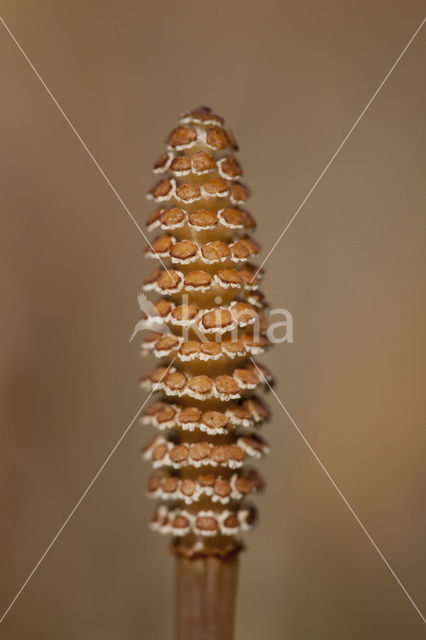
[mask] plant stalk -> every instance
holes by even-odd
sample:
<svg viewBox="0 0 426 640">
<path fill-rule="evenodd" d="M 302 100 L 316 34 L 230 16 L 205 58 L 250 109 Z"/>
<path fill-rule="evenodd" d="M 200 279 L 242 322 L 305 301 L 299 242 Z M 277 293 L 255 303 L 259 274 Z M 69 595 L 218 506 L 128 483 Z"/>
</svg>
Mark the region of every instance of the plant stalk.
<svg viewBox="0 0 426 640">
<path fill-rule="evenodd" d="M 176 559 L 176 627 L 175 640 L 233 640 L 237 585 L 238 579 L 239 554 L 235 553 L 225 557 L 212 556 L 191 558 L 178 555 Z"/>
</svg>

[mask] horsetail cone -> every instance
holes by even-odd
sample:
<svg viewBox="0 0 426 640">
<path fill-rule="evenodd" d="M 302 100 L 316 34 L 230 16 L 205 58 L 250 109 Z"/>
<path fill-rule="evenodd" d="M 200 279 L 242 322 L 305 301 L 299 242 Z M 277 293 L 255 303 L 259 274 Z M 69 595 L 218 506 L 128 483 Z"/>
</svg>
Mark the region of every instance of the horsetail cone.
<svg viewBox="0 0 426 640">
<path fill-rule="evenodd" d="M 153 529 L 172 536 L 172 548 L 179 556 L 187 558 L 228 558 L 241 549 L 240 534 L 252 528 L 257 515 L 249 499 L 262 488 L 262 478 L 251 465 L 253 460 L 267 454 L 268 446 L 257 429 L 268 416 L 268 411 L 256 395 L 271 375 L 253 359 L 270 345 L 266 336 L 265 303 L 258 287 L 262 274 L 250 260 L 259 252 L 259 246 L 249 235 L 255 228 L 254 220 L 245 208 L 250 191 L 241 181 L 241 166 L 234 156 L 237 146 L 223 119 L 205 106 L 184 114 L 167 139 L 167 150 L 153 166 L 160 179 L 147 195 L 157 207 L 147 223 L 148 229 L 157 233 L 145 255 L 158 261 L 157 268 L 144 284 L 144 291 L 158 293 L 146 320 L 153 330 L 143 338 L 142 351 L 160 359 L 159 366 L 141 380 L 144 389 L 161 391 L 162 396 L 143 412 L 142 421 L 156 428 L 155 438 L 143 449 L 143 456 L 153 462 L 154 471 L 149 481 L 148 495 L 159 500 L 151 524 Z"/>
</svg>

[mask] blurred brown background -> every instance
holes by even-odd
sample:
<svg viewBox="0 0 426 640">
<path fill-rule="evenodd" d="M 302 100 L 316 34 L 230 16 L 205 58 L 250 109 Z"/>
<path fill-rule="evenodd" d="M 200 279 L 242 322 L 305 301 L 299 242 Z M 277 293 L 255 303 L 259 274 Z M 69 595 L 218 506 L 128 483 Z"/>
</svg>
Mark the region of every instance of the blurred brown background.
<svg viewBox="0 0 426 640">
<path fill-rule="evenodd" d="M 139 222 L 152 210 L 143 196 L 154 180 L 150 169 L 180 111 L 206 103 L 225 115 L 239 140 L 246 181 L 254 189 L 250 209 L 260 222 L 257 237 L 267 252 L 423 18 L 424 3 L 391 1 L 333 2 L 109 2 L 2 0 L 0 13 Z M 420 608 L 426 609 L 425 566 L 424 452 L 425 448 L 423 380 L 424 342 L 424 138 L 426 33 L 422 30 L 268 262 L 264 289 L 273 306 L 289 308 L 295 323 L 295 344 L 277 346 L 264 360 L 278 377 L 278 394 Z M 1 344 L 1 611 L 5 609 L 144 399 L 136 382 L 149 363 L 139 359 L 137 343 L 127 344 L 138 314 L 136 294 L 151 265 L 143 260 L 144 241 L 5 30 L 0 27 L 1 102 Z M 263 469 L 269 486 L 259 500 L 261 524 L 247 539 L 249 551 L 243 555 L 236 639 L 357 639 L 416 640 L 425 636 L 422 621 L 273 398 L 274 422 L 265 429 L 273 450 Z M 0 628 L 1 639 L 168 639 L 172 628 L 172 563 L 166 541 L 146 528 L 153 506 L 144 495 L 149 466 L 140 462 L 139 449 L 148 434 L 135 424 Z"/>
</svg>

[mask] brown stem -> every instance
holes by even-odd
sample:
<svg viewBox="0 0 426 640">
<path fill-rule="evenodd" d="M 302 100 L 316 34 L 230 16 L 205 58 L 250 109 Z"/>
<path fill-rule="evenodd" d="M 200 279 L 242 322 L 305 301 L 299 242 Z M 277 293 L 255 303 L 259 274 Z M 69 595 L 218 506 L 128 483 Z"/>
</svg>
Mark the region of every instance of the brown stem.
<svg viewBox="0 0 426 640">
<path fill-rule="evenodd" d="M 176 640 L 233 640 L 233 634 L 238 572 L 238 553 L 223 558 L 215 556 L 190 558 L 177 555 L 176 560 Z"/>
</svg>

